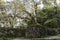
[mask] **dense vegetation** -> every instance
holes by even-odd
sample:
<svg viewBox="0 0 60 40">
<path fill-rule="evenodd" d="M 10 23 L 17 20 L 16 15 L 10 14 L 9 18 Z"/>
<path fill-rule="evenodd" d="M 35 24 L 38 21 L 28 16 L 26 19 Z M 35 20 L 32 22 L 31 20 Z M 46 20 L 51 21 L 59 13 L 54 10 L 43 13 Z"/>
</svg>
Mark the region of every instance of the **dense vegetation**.
<svg viewBox="0 0 60 40">
<path fill-rule="evenodd" d="M 53 7 L 47 8 L 48 9 L 38 10 L 38 13 L 39 14 L 37 18 L 38 21 L 37 21 L 37 23 L 36 23 L 33 21 L 34 20 L 34 17 L 33 18 L 31 18 L 31 20 L 28 21 L 27 20 L 24 20 L 27 21 L 28 27 L 26 28 L 25 27 L 21 27 L 21 28 L 0 28 L 0 37 L 28 37 L 28 38 L 33 38 L 33 37 L 35 38 L 35 37 L 37 38 L 37 37 L 39 38 L 39 37 L 52 36 L 52 35 L 56 35 L 60 33 L 60 25 L 59 24 L 60 23 L 60 20 L 59 20 L 59 9 L 58 9 L 58 13 L 56 15 L 54 10 L 56 10 L 56 9 L 53 9 Z M 52 12 L 53 14 L 51 14 L 50 12 Z M 48 12 L 46 13 L 46 11 Z M 50 13 L 50 14 L 49 13 Z"/>
<path fill-rule="evenodd" d="M 6 14 L 6 12 L 4 12 L 3 13 L 2 8 L 3 10 L 8 8 L 5 8 L 5 5 L 3 5 L 0 9 L 1 9 L 0 18 L 0 23 L 4 24 L 4 27 L 0 27 L 0 37 L 4 37 L 2 38 L 9 37 L 14 38 L 19 37 L 32 38 L 39 38 L 48 36 L 52 36 L 55 35 L 60 34 L 60 6 L 56 4 L 56 0 L 54 0 L 54 4 L 56 5 L 52 6 L 50 6 L 52 5 L 48 3 L 48 0 L 45 1 L 43 0 L 44 7 L 45 8 L 41 9 L 37 7 L 39 5 L 33 1 L 34 5 L 34 10 L 35 8 L 34 12 L 30 13 L 27 11 L 26 10 L 25 5 L 20 3 L 19 4 L 19 0 L 18 1 L 16 0 L 11 4 L 14 4 L 14 9 L 11 8 L 11 10 L 14 12 L 11 14 Z M 23 23 L 20 25 L 15 27 L 17 28 L 14 28 L 14 26 L 17 22 L 18 24 L 17 18 L 23 19 Z M 27 17 L 23 17 L 24 14 L 27 14 Z M 22 24 L 24 23 L 28 24 L 26 25 Z M 17 12 L 17 10 L 18 10 L 18 11 Z M 33 11 L 33 10 L 32 9 L 32 11 Z M 34 13 L 35 13 L 35 14 L 34 15 Z M 12 17 L 12 15 L 13 15 L 13 16 Z M 19 23 L 20 23 L 20 22 L 19 21 Z"/>
</svg>

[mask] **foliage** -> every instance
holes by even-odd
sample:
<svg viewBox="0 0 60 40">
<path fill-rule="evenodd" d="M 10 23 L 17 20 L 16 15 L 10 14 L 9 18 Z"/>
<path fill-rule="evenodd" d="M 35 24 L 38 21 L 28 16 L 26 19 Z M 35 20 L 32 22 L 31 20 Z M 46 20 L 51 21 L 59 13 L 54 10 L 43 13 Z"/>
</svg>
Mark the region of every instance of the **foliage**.
<svg viewBox="0 0 60 40">
<path fill-rule="evenodd" d="M 60 25 L 59 24 L 60 24 L 60 6 L 57 5 L 56 0 L 53 1 L 54 4 L 54 6 L 51 6 L 52 5 L 51 2 L 50 2 L 51 0 L 42 0 L 42 2 L 44 5 L 43 9 L 40 9 L 36 7 L 39 5 L 33 1 L 34 10 L 31 11 L 35 11 L 32 13 L 29 12 L 26 10 L 26 5 L 23 4 L 23 3 L 21 3 L 19 0 L 15 0 L 12 2 L 13 6 L 10 5 L 11 7 L 9 7 L 9 10 L 11 10 L 12 11 L 12 14 L 8 14 L 6 12 L 3 12 L 4 10 L 6 11 L 5 9 L 7 9 L 7 8 L 5 8 L 5 4 L 3 5 L 4 2 L 0 2 L 1 3 L 0 6 L 1 6 L 0 10 L 1 9 L 1 11 L 0 11 L 0 23 L 4 24 L 4 28 L 2 28 L 0 29 L 1 32 L 0 33 L 1 35 L 0 36 L 4 36 L 4 37 L 12 37 L 13 35 L 14 37 L 22 37 L 22 36 L 25 36 L 25 37 L 31 37 L 32 39 L 33 37 L 42 37 L 43 36 L 43 37 L 47 35 L 55 35 L 58 34 L 59 31 L 58 30 L 56 31 L 56 30 L 54 30 L 53 28 L 60 28 Z M 18 28 L 15 29 L 13 27 L 14 27 L 15 24 L 19 23 L 19 29 Z M 23 19 L 22 24 L 20 25 L 21 22 L 20 20 L 18 21 L 18 19 Z M 27 24 L 27 26 L 23 25 L 24 23 Z M 2 5 L 4 6 L 2 7 Z M 11 7 L 12 7 L 12 8 Z M 11 9 L 10 8 L 11 8 Z M 2 10 L 3 9 L 3 10 Z M 28 9 L 29 10 L 29 9 Z M 7 11 L 8 12 L 8 11 Z M 7 27 L 7 28 L 6 27 Z M 11 29 L 10 28 L 11 28 Z M 13 29 L 12 28 L 13 28 Z M 58 31 L 58 32 L 57 31 Z"/>
</svg>

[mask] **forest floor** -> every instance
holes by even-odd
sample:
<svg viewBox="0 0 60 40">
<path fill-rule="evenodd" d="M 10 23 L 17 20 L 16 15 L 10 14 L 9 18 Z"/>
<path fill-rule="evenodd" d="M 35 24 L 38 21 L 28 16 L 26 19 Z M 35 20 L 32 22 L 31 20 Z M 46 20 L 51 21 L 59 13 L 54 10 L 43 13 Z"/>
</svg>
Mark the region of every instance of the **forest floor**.
<svg viewBox="0 0 60 40">
<path fill-rule="evenodd" d="M 43 38 L 34 38 L 30 39 L 24 38 L 16 38 L 12 40 L 60 40 L 60 33 L 59 35 L 53 36 L 51 36 Z"/>
</svg>

